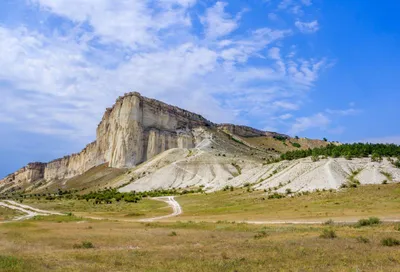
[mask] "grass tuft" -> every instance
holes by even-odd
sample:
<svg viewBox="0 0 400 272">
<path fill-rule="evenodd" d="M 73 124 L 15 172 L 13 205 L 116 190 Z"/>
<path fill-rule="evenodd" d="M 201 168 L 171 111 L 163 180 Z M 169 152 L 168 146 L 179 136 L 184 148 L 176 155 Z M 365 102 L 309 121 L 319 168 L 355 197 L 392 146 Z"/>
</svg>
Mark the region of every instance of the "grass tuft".
<svg viewBox="0 0 400 272">
<path fill-rule="evenodd" d="M 22 271 L 24 263 L 23 260 L 20 259 L 13 256 L 8 256 L 0 255 L 0 270 L 3 271 Z"/>
<path fill-rule="evenodd" d="M 74 244 L 73 247 L 75 249 L 90 249 L 94 248 L 94 246 L 91 242 L 87 241 L 85 241 L 80 244 Z"/>
<path fill-rule="evenodd" d="M 400 240 L 394 239 L 396 238 L 388 237 L 386 238 L 385 238 L 381 240 L 381 244 L 384 246 L 392 247 L 395 246 L 399 246 L 400 244 Z"/>
<path fill-rule="evenodd" d="M 324 229 L 321 235 L 320 234 L 320 238 L 327 239 L 332 239 L 337 238 L 337 235 L 335 231 L 331 229 Z"/>
<path fill-rule="evenodd" d="M 358 242 L 363 243 L 368 243 L 371 241 L 367 238 L 362 236 L 358 236 L 356 239 Z"/>
</svg>

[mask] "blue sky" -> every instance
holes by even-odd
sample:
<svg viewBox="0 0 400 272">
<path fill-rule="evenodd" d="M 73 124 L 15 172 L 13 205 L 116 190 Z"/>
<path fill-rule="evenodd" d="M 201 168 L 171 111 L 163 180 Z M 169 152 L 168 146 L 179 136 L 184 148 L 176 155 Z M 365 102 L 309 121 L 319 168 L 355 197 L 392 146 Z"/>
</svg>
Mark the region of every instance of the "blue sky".
<svg viewBox="0 0 400 272">
<path fill-rule="evenodd" d="M 364 141 L 400 143 L 399 115 L 400 87 L 400 23 L 397 17 L 400 11 L 400 1 L 312 0 L 240 0 L 221 1 L 199 0 L 2 0 L 0 4 L 0 88 L 2 103 L 0 110 L 0 177 L 10 173 L 32 161 L 47 161 L 79 150 L 95 138 L 95 130 L 105 109 L 113 104 L 117 96 L 130 91 L 138 91 L 146 96 L 162 100 L 201 114 L 215 122 L 229 122 L 311 138 L 326 138 L 343 142 Z"/>
</svg>

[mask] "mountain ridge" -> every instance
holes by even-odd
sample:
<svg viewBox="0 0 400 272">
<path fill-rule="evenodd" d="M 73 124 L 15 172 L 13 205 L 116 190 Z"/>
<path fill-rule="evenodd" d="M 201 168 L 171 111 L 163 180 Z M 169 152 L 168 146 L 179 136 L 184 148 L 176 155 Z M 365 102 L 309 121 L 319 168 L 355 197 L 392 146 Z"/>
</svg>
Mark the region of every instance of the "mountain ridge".
<svg viewBox="0 0 400 272">
<path fill-rule="evenodd" d="M 106 163 L 109 167 L 120 168 L 129 168 L 146 161 L 168 149 L 175 148 L 193 148 L 204 139 L 196 132 L 196 128 L 205 127 L 224 130 L 241 137 L 272 137 L 279 136 L 289 138 L 289 136 L 275 132 L 263 131 L 251 127 L 232 124 L 217 124 L 210 121 L 200 115 L 155 99 L 147 98 L 136 92 L 130 92 L 118 97 L 112 107 L 106 109 L 96 131 L 96 140 L 85 146 L 80 152 L 58 158 L 46 163 L 40 162 L 32 162 L 0 180 L 0 185 L 9 182 L 15 181 L 32 183 L 41 179 L 47 180 L 72 178 L 82 174 L 92 168 Z"/>
</svg>

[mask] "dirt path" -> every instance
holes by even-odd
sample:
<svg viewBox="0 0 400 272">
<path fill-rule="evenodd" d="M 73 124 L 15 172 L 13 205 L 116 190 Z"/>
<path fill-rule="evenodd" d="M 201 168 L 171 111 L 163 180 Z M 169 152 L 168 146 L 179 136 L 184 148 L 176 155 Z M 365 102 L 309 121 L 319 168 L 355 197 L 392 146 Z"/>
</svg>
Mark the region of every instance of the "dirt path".
<svg viewBox="0 0 400 272">
<path fill-rule="evenodd" d="M 4 201 L 12 205 L 13 206 L 21 208 L 42 214 L 57 215 L 64 215 L 64 214 L 56 212 L 43 210 L 32 207 L 27 205 L 21 204 L 11 200 Z"/>
<path fill-rule="evenodd" d="M 128 220 L 113 218 L 93 217 L 87 216 L 83 216 L 83 218 L 98 220 L 111 220 L 127 222 L 154 222 L 173 217 L 178 216 L 183 213 L 181 205 L 176 201 L 174 196 L 167 196 L 165 197 L 160 197 L 152 198 L 153 200 L 160 201 L 167 203 L 170 208 L 171 206 L 173 213 L 166 215 L 152 218 L 148 218 L 137 220 Z M 29 219 L 35 216 L 40 215 L 46 216 L 51 215 L 64 215 L 61 213 L 37 209 L 30 206 L 21 204 L 11 200 L 7 200 L 0 202 L 0 206 L 11 209 L 17 210 L 22 212 L 26 214 L 26 215 L 15 218 L 11 221 L 19 221 Z M 281 225 L 285 224 L 306 225 L 317 225 L 322 224 L 327 220 L 316 220 L 312 221 L 304 220 L 287 220 L 279 220 L 257 221 L 235 221 L 241 223 L 253 224 L 266 225 Z M 348 218 L 350 219 L 337 220 L 333 221 L 337 224 L 349 224 L 356 223 L 358 220 L 354 218 Z M 400 219 L 391 218 L 382 219 L 382 222 L 391 223 L 399 223 Z M 190 220 L 196 222 L 204 222 L 204 220 Z M 206 221 L 212 223 L 217 223 L 217 220 Z M 10 222 L 8 221 L 0 222 L 1 223 Z M 174 222 L 173 220 L 170 222 Z"/>
<path fill-rule="evenodd" d="M 0 202 L 0 206 L 11 209 L 19 211 L 26 214 L 26 215 L 14 218 L 12 221 L 19 221 L 29 219 L 35 216 L 42 215 L 42 216 L 55 215 L 62 215 L 61 213 L 53 212 L 49 211 L 41 210 L 25 205 L 16 202 L 11 200 L 6 200 L 2 202 Z"/>
<path fill-rule="evenodd" d="M 160 220 L 168 218 L 177 216 L 181 214 L 182 214 L 182 208 L 178 202 L 174 199 L 174 196 L 169 196 L 165 197 L 161 197 L 153 198 L 154 200 L 166 202 L 173 210 L 173 213 L 172 213 L 168 215 L 158 217 L 142 219 L 138 221 L 142 222 L 151 222 Z"/>
</svg>

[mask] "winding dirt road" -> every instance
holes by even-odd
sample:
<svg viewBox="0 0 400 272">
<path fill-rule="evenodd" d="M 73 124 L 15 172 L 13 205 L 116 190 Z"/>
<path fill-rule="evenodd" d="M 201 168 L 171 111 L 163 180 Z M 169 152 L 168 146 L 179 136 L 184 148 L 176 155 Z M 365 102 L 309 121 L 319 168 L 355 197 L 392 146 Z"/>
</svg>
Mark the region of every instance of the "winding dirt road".
<svg viewBox="0 0 400 272">
<path fill-rule="evenodd" d="M 174 199 L 174 196 L 169 196 L 165 197 L 161 197 L 153 198 L 152 199 L 165 202 L 173 209 L 173 213 L 172 213 L 168 215 L 158 217 L 142 219 L 138 221 L 143 222 L 151 222 L 160 220 L 176 216 L 182 214 L 182 208 L 178 202 Z"/>
<path fill-rule="evenodd" d="M 7 200 L 0 202 L 0 206 L 10 209 L 16 210 L 26 214 L 15 218 L 11 220 L 14 221 L 19 221 L 29 219 L 35 216 L 42 215 L 42 216 L 55 215 L 63 215 L 63 214 L 56 212 L 49 211 L 37 209 L 29 206 L 28 205 L 24 205 L 11 200 Z M 4 223 L 5 222 L 0 222 L 0 223 Z"/>
</svg>

